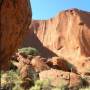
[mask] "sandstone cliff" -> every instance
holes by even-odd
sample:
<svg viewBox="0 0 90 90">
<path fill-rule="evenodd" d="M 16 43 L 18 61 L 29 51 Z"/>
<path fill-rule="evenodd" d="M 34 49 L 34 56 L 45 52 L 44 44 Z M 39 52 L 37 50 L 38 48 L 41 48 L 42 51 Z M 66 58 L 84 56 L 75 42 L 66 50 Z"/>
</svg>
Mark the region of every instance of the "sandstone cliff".
<svg viewBox="0 0 90 90">
<path fill-rule="evenodd" d="M 68 65 L 71 70 L 79 73 L 88 74 L 90 73 L 89 69 L 90 67 L 90 12 L 87 12 L 76 9 L 69 9 L 71 10 L 67 10 L 60 13 L 56 16 L 55 17 L 48 20 L 34 20 L 33 19 L 32 24 L 29 29 L 28 33 L 25 40 L 24 41 L 23 46 L 31 46 L 37 48 L 42 55 L 43 56 L 47 58 L 59 56 L 59 57 L 63 57 L 66 62 L 68 62 Z"/>
<path fill-rule="evenodd" d="M 8 64 L 10 56 L 11 56 L 15 51 L 19 46 L 21 42 L 22 41 L 26 31 L 31 22 L 32 13 L 31 12 L 31 7 L 29 3 L 29 0 L 0 0 L 0 65 L 2 69 L 5 69 L 5 67 L 7 68 L 6 64 L 7 66 Z"/>
<path fill-rule="evenodd" d="M 55 17 L 48 20 L 33 20 L 29 30 L 23 46 L 31 46 L 35 47 L 39 49 L 43 55 L 44 56 L 48 57 L 51 56 L 60 56 L 77 58 L 83 56 L 90 56 L 90 13 L 88 12 L 83 11 L 76 9 L 69 9 L 71 10 L 67 10 L 60 13 L 56 16 Z"/>
</svg>

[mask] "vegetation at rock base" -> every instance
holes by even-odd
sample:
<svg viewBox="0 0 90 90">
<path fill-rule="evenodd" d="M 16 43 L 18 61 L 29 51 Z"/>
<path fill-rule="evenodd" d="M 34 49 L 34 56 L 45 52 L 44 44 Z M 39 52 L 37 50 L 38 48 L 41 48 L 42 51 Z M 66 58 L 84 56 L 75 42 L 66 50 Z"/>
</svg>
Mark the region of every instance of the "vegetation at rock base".
<svg viewBox="0 0 90 90">
<path fill-rule="evenodd" d="M 35 48 L 30 47 L 26 47 L 24 48 L 18 49 L 18 52 L 25 55 L 35 55 L 39 54 L 38 50 Z"/>
<path fill-rule="evenodd" d="M 11 90 L 9 89 L 14 90 L 25 90 L 25 89 L 21 87 L 21 83 L 25 82 L 21 79 L 21 78 L 18 71 L 17 71 L 9 70 L 11 71 L 3 72 L 2 70 L 1 75 L 1 89 L 0 90 Z M 67 87 L 63 86 L 63 83 L 62 86 L 59 86 L 55 87 L 51 85 L 49 79 L 46 80 L 37 80 L 33 83 L 35 83 L 35 85 L 28 89 L 26 90 L 69 90 Z M 90 87 L 86 87 L 88 88 L 82 88 L 78 90 L 90 90 Z"/>
<path fill-rule="evenodd" d="M 67 86 L 63 86 L 65 85 L 61 83 L 60 86 L 55 86 L 57 87 L 52 86 L 50 80 L 48 79 L 44 80 L 38 80 L 35 82 L 35 86 L 34 86 L 29 90 L 68 90 L 68 87 Z"/>
<path fill-rule="evenodd" d="M 60 84 L 58 86 L 54 86 L 50 83 L 52 83 L 51 80 L 47 79 L 45 80 L 41 80 L 38 78 L 37 77 L 36 73 L 34 72 L 30 69 L 29 71 L 30 75 L 29 73 L 30 78 L 28 78 L 22 79 L 20 75 L 20 72 L 16 69 L 18 68 L 16 68 L 12 65 L 13 68 L 6 72 L 3 71 L 2 70 L 0 75 L 1 79 L 1 85 L 0 90 L 69 90 L 68 84 L 67 86 L 65 83 L 66 82 L 60 81 Z M 39 54 L 38 50 L 34 48 L 30 47 L 24 47 L 26 48 L 17 49 L 19 50 L 17 51 L 23 55 L 29 56 L 30 55 L 35 56 Z M 87 87 L 86 88 L 82 88 L 78 89 L 78 90 L 90 90 L 90 87 L 85 86 Z M 88 77 L 85 77 L 81 79 L 85 80 L 84 81 L 88 79 Z M 71 89 L 73 90 L 77 90 L 77 89 Z M 71 69 L 71 64 L 70 67 Z"/>
<path fill-rule="evenodd" d="M 87 88 L 82 88 L 79 90 L 90 90 L 90 87 L 85 87 Z"/>
<path fill-rule="evenodd" d="M 11 89 L 16 90 L 15 88 L 17 87 L 21 88 L 20 85 L 23 81 L 22 80 L 20 77 L 19 73 L 20 72 L 11 70 L 6 72 L 1 71 L 1 90 L 7 90 Z M 19 88 L 19 90 L 20 90 L 20 89 Z"/>
</svg>

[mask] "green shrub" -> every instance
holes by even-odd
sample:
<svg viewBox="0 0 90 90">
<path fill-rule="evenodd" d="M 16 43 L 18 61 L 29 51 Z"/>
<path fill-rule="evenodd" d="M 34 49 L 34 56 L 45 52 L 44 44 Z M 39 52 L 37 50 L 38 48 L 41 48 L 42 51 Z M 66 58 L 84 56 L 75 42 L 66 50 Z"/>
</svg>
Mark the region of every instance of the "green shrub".
<svg viewBox="0 0 90 90">
<path fill-rule="evenodd" d="M 5 72 L 1 72 L 1 87 L 3 90 L 7 90 L 10 89 L 11 90 L 13 87 L 14 89 L 13 90 L 17 90 L 15 88 L 18 87 L 20 87 L 21 89 L 20 85 L 22 82 L 22 80 L 18 72 L 16 72 L 12 70 Z M 19 90 L 21 90 L 20 88 Z M 22 89 L 22 90 L 23 90 L 24 89 Z"/>
<path fill-rule="evenodd" d="M 56 87 L 51 85 L 51 83 L 49 79 L 45 79 L 47 80 L 38 80 L 35 82 L 35 86 L 34 86 L 29 90 L 68 90 L 67 86 L 64 84 L 63 83 L 62 85 L 63 81 L 60 86 L 56 86 Z"/>
<path fill-rule="evenodd" d="M 38 80 L 35 82 L 35 86 L 34 86 L 29 90 L 51 90 L 50 84 L 48 80 Z"/>
<path fill-rule="evenodd" d="M 36 73 L 30 70 L 29 74 L 30 72 L 30 77 L 32 76 L 32 78 L 33 79 L 29 78 L 23 79 L 20 77 L 20 74 L 18 70 L 14 71 L 15 70 L 10 70 L 6 72 L 2 71 L 0 75 L 1 75 L 1 88 L 0 86 L 1 89 L 0 90 L 27 90 L 25 89 L 29 90 L 27 89 L 30 88 L 33 84 L 34 86 L 34 82 L 36 81 L 34 81 L 36 78 L 36 76 L 34 74 Z M 33 75 L 34 75 L 33 77 L 32 75 Z M 27 85 L 28 83 L 28 87 Z"/>
<path fill-rule="evenodd" d="M 90 87 L 86 87 L 88 88 L 82 88 L 78 90 L 90 90 Z"/>
<path fill-rule="evenodd" d="M 18 52 L 21 53 L 25 55 L 37 55 L 39 53 L 37 49 L 31 47 L 28 47 L 24 48 L 18 49 Z"/>
</svg>

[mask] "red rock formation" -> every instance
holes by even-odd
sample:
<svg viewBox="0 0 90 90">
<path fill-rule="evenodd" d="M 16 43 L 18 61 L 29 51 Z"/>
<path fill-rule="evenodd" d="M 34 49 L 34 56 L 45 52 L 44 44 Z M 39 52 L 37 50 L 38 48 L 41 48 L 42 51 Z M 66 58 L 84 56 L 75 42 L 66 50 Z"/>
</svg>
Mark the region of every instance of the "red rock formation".
<svg viewBox="0 0 90 90">
<path fill-rule="evenodd" d="M 87 12 L 76 9 L 70 9 L 72 10 L 67 10 L 63 12 L 62 12 L 53 18 L 52 18 L 48 20 L 33 20 L 32 22 L 32 26 L 31 24 L 30 29 L 26 38 L 24 42 L 24 46 L 32 46 L 38 48 L 39 50 L 43 55 L 43 56 L 48 57 L 57 56 L 61 56 L 65 58 L 73 65 L 74 64 L 77 68 L 79 72 L 81 67 L 79 67 L 78 67 L 81 61 L 81 65 L 82 66 L 81 58 L 82 60 L 82 57 L 88 58 L 86 57 L 90 57 L 90 17 L 90 12 Z M 88 64 L 85 64 L 85 68 L 86 66 Z"/>
<path fill-rule="evenodd" d="M 46 59 L 40 56 L 34 56 L 30 55 L 26 57 L 25 57 L 19 53 L 17 53 L 14 57 L 12 61 L 12 64 L 17 67 L 17 68 L 20 72 L 21 77 L 24 78 L 29 78 L 29 76 L 30 78 L 29 73 L 31 73 L 33 74 L 38 73 L 45 70 L 49 70 L 51 68 L 46 64 L 45 60 L 46 62 Z M 34 73 L 32 73 L 32 72 L 33 72 Z"/>
<path fill-rule="evenodd" d="M 53 57 L 47 61 L 47 65 L 51 67 L 52 68 L 61 70 L 68 71 L 69 71 L 68 64 L 66 61 L 67 60 L 63 60 L 65 59 L 61 57 Z"/>
<path fill-rule="evenodd" d="M 71 10 L 67 10 L 63 12 L 62 12 L 55 17 L 48 20 L 33 20 L 32 25 L 29 32 L 30 36 L 29 35 L 26 37 L 26 41 L 24 42 L 24 46 L 27 45 L 25 46 L 31 45 L 31 43 L 33 47 L 33 45 L 36 47 L 40 48 L 40 44 L 39 46 L 38 42 L 42 44 L 42 46 L 46 47 L 47 48 L 53 52 L 54 53 L 60 56 L 61 55 L 73 57 L 77 57 L 82 55 L 85 56 L 90 56 L 90 42 L 89 44 L 90 40 L 90 13 L 88 12 L 81 11 L 77 9 L 73 9 Z M 36 45 L 35 36 L 38 40 Z M 32 32 L 31 34 L 32 30 L 34 30 L 34 35 Z M 34 37 L 32 38 L 33 40 L 30 39 L 30 37 Z M 32 42 L 31 41 L 32 41 L 34 42 Z"/>
<path fill-rule="evenodd" d="M 31 7 L 29 3 L 29 0 L 0 0 L 0 64 L 1 68 L 4 68 L 5 70 L 5 66 L 7 69 L 8 62 L 10 61 L 8 61 L 10 57 L 15 51 L 19 46 L 21 42 L 22 41 L 26 31 L 31 22 L 32 13 L 31 12 Z"/>
<path fill-rule="evenodd" d="M 68 88 L 73 88 L 77 87 L 77 88 L 81 86 L 82 84 L 82 82 L 80 76 L 71 72 L 72 73 L 62 71 L 60 70 L 53 69 L 49 70 L 46 70 L 39 73 L 39 76 L 41 80 L 45 80 L 46 79 L 50 80 L 51 84 L 51 85 L 55 86 L 59 86 L 64 85 L 70 87 Z M 69 89 L 72 90 L 79 90 L 77 89 Z M 74 80 L 74 81 L 73 82 L 73 80 Z"/>
<path fill-rule="evenodd" d="M 34 68 L 36 72 L 39 72 L 50 69 L 50 68 L 44 61 L 42 57 L 38 56 L 34 57 L 31 61 L 31 64 Z"/>
</svg>

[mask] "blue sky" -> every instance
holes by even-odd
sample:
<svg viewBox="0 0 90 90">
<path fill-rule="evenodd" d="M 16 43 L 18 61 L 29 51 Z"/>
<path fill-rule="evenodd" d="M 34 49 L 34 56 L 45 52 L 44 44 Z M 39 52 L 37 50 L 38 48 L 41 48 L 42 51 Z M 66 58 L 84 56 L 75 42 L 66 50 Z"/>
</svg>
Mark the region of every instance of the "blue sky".
<svg viewBox="0 0 90 90">
<path fill-rule="evenodd" d="M 48 19 L 54 16 L 61 11 L 65 10 L 66 9 L 73 8 L 77 8 L 83 10 L 89 11 L 90 13 L 90 0 L 30 0 L 31 2 L 32 9 L 33 19 Z"/>
</svg>

